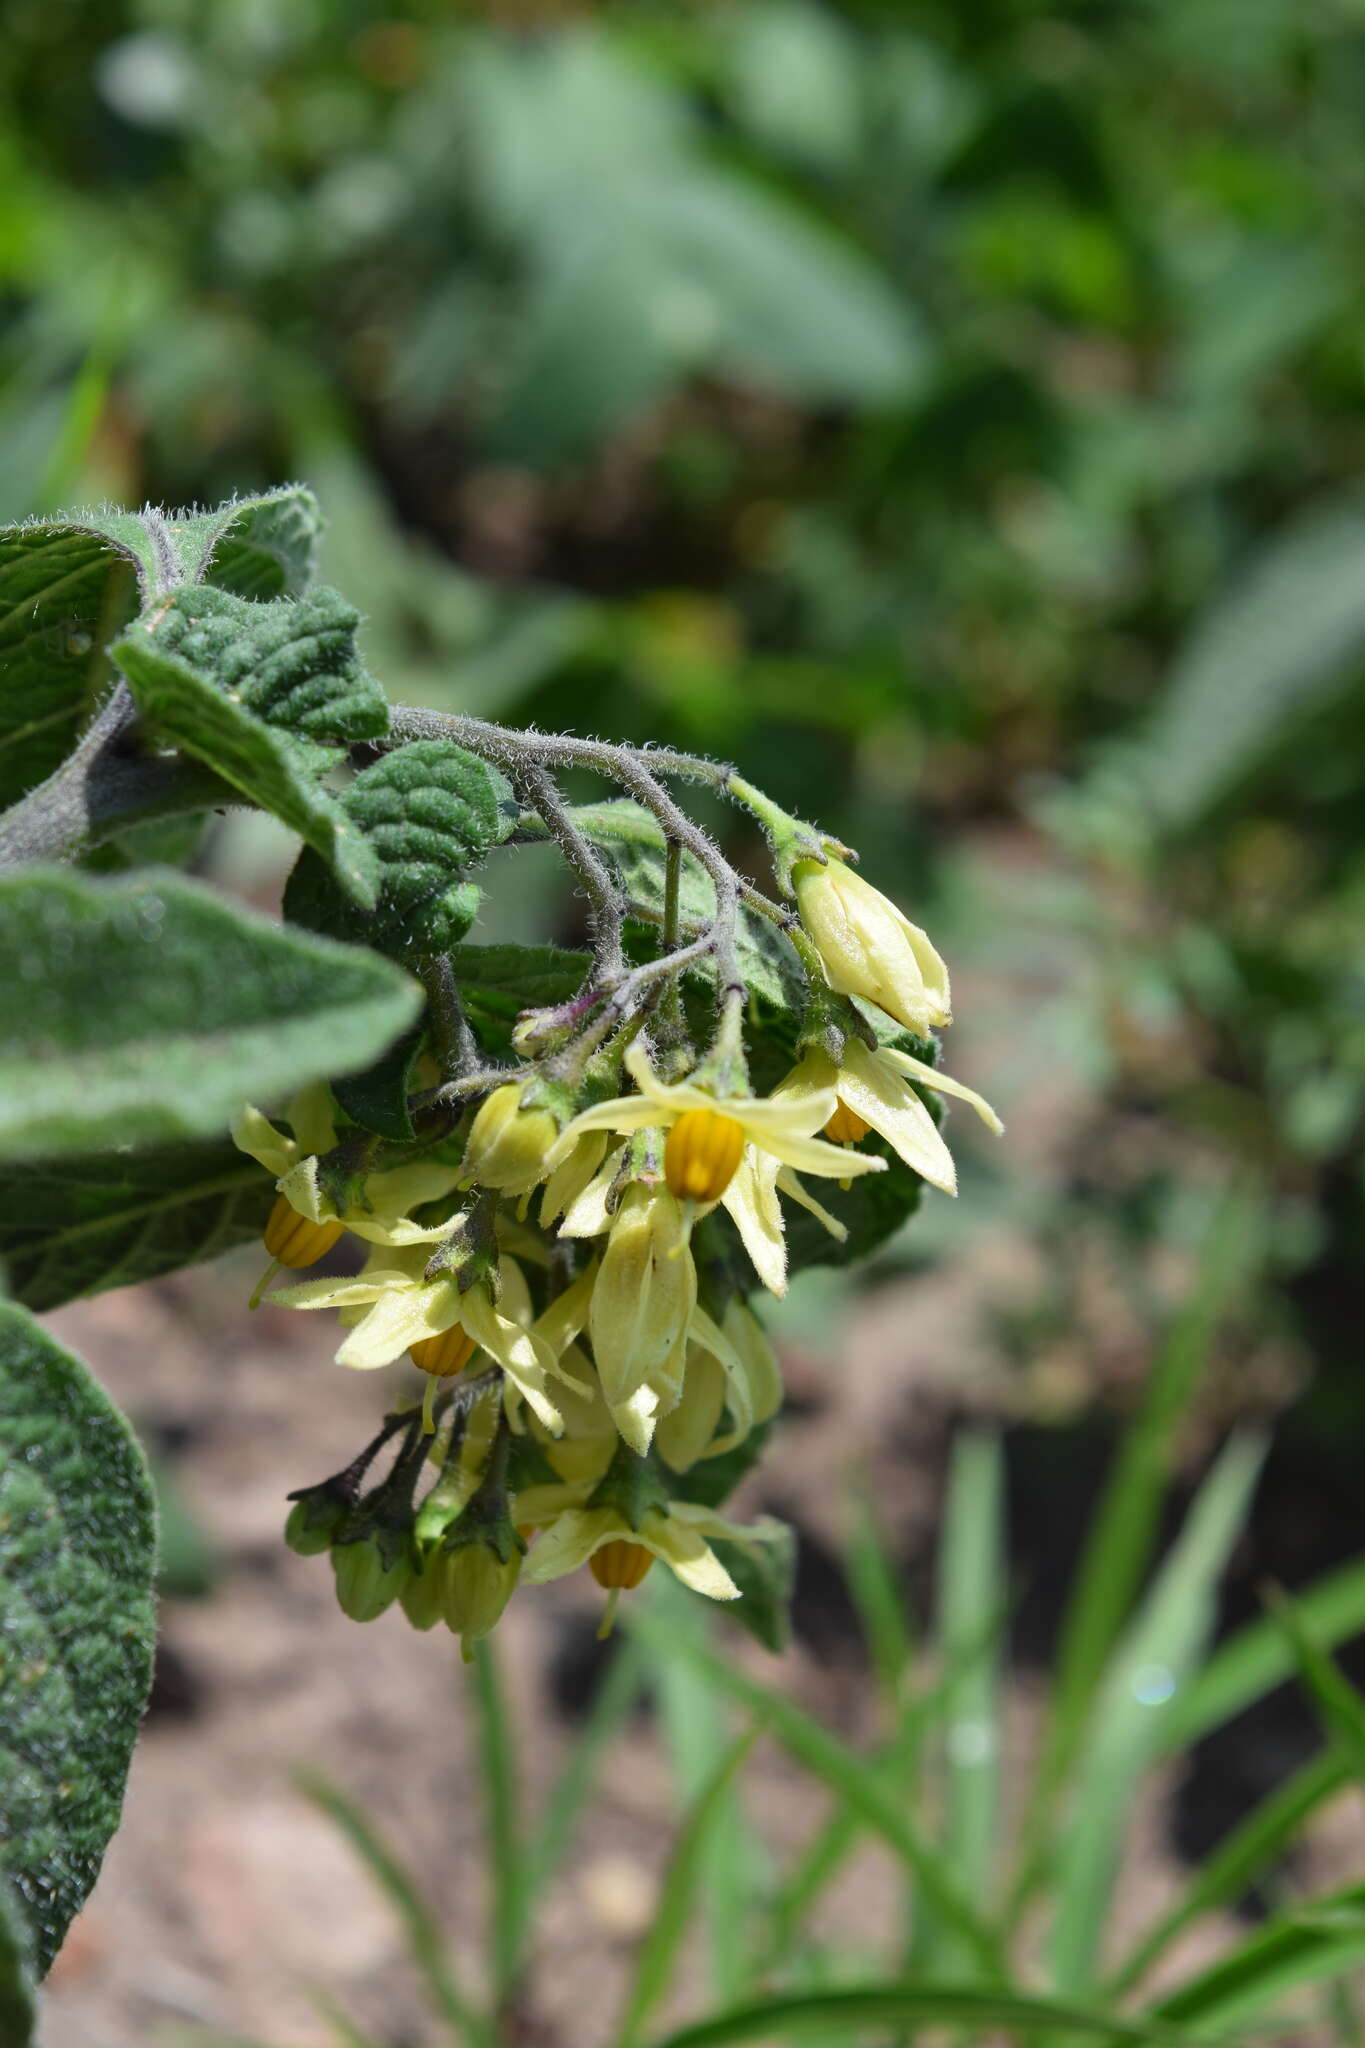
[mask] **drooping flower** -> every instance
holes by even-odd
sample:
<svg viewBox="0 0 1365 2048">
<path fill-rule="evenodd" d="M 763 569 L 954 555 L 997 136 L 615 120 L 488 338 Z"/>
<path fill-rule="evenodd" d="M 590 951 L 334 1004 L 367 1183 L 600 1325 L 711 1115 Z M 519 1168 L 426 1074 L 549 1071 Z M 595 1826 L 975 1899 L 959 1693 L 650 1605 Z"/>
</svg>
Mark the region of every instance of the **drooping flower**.
<svg viewBox="0 0 1365 2048">
<path fill-rule="evenodd" d="M 276 1177 L 276 1185 L 288 1210 L 328 1238 L 309 1259 L 282 1256 L 267 1237 L 267 1247 L 279 1263 L 292 1266 L 312 1263 L 347 1229 L 370 1243 L 393 1246 L 431 1243 L 446 1234 L 448 1224 L 421 1226 L 412 1221 L 410 1211 L 453 1191 L 461 1169 L 425 1159 L 365 1175 L 358 1198 L 341 1211 L 320 1185 L 318 1159 L 335 1147 L 337 1136 L 327 1091 L 316 1085 L 293 1098 L 285 1113 L 294 1135 L 289 1137 L 253 1106 L 247 1105 L 231 1126 L 233 1143 Z M 269 1227 L 286 1243 L 293 1228 L 278 1202 Z"/>
<path fill-rule="evenodd" d="M 547 1159 L 559 1136 L 560 1123 L 549 1108 L 530 1099 L 521 1084 L 507 1083 L 494 1090 L 481 1104 L 471 1127 L 462 1165 L 462 1179 L 515 1197 L 528 1193 L 547 1177 Z"/>
<path fill-rule="evenodd" d="M 710 1539 L 738 1542 L 749 1548 L 780 1535 L 782 1526 L 765 1518 L 747 1526 L 732 1522 L 710 1509 L 683 1500 L 646 1508 L 635 1527 L 616 1506 L 584 1506 L 582 1488 L 530 1488 L 516 1497 L 517 1518 L 534 1524 L 540 1529 L 522 1573 L 523 1583 L 540 1584 L 569 1574 L 613 1542 L 640 1547 L 663 1561 L 682 1583 L 714 1600 L 738 1599 L 740 1590 L 710 1546 Z"/>
<path fill-rule="evenodd" d="M 922 1034 L 952 1021 L 948 971 L 925 933 L 906 918 L 897 906 L 837 858 L 822 862 L 811 859 L 796 862 L 791 873 L 801 919 L 819 954 L 828 984 L 835 992 L 869 999 L 910 1030 Z"/>
<path fill-rule="evenodd" d="M 703 1458 L 718 1456 L 744 1440 L 755 1426 L 775 1415 L 783 1395 L 777 1360 L 758 1320 L 736 1297 L 728 1304 L 719 1325 L 702 1309 L 695 1310 L 690 1327 L 683 1388 L 677 1404 L 660 1418 L 654 1441 L 660 1456 L 674 1471 L 684 1471 Z M 727 1409 L 731 1425 L 723 1431 L 720 1426 Z"/>
<path fill-rule="evenodd" d="M 355 1278 L 322 1279 L 274 1292 L 268 1297 L 273 1304 L 307 1310 L 333 1308 L 352 1326 L 336 1355 L 338 1364 L 369 1370 L 391 1363 L 413 1348 L 458 1328 L 502 1367 L 509 1383 L 554 1435 L 563 1430 L 563 1419 L 549 1384 L 563 1375 L 556 1358 L 537 1333 L 506 1316 L 494 1303 L 488 1287 L 482 1279 L 463 1289 L 449 1272 L 428 1279 L 424 1250 L 378 1248 Z M 511 1293 L 524 1283 L 512 1260 L 500 1261 L 504 1287 Z"/>
<path fill-rule="evenodd" d="M 592 1348 L 604 1397 L 612 1409 L 628 1402 L 649 1379 L 680 1352 L 696 1302 L 696 1274 L 680 1202 L 667 1188 L 635 1182 L 628 1187 L 614 1218 L 590 1300 L 589 1320 Z"/>
<path fill-rule="evenodd" d="M 860 1125 L 881 1135 L 903 1161 L 933 1185 L 950 1194 L 956 1194 L 956 1170 L 946 1142 L 912 1082 L 967 1101 L 996 1134 L 1004 1128 L 993 1110 L 978 1093 L 912 1056 L 888 1047 L 872 1049 L 851 1036 L 846 1042 L 842 1064 L 838 1065 L 818 1047 L 806 1050 L 799 1063 L 774 1092 L 776 1096 L 824 1100 L 832 1089 L 838 1101 L 835 1116 L 850 1116 Z M 845 1142 L 855 1142 L 862 1133 L 855 1129 Z"/>
</svg>

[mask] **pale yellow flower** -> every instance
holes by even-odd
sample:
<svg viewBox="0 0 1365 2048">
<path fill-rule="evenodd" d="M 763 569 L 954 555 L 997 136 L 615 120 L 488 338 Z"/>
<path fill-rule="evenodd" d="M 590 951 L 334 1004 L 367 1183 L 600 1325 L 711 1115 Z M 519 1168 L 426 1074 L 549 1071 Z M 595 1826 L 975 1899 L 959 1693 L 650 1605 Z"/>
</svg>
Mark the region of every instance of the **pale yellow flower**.
<svg viewBox="0 0 1365 2048">
<path fill-rule="evenodd" d="M 838 859 L 802 860 L 793 865 L 793 882 L 803 925 L 816 947 L 830 987 L 837 992 L 870 1000 L 911 1030 L 922 1034 L 952 1021 L 948 971 L 925 933 L 905 917 L 897 906 Z"/>
<path fill-rule="evenodd" d="M 583 1506 L 582 1489 L 544 1487 L 518 1493 L 514 1508 L 519 1521 L 537 1526 L 539 1531 L 522 1572 L 523 1583 L 540 1585 L 584 1566 L 597 1551 L 616 1541 L 640 1546 L 665 1562 L 682 1583 L 714 1600 L 738 1599 L 739 1589 L 711 1548 L 708 1539 L 732 1540 L 749 1548 L 779 1536 L 782 1526 L 765 1519 L 748 1526 L 733 1523 L 708 1508 L 681 1501 L 645 1510 L 636 1529 L 617 1508 Z"/>
<path fill-rule="evenodd" d="M 840 1066 L 820 1049 L 809 1049 L 774 1094 L 825 1101 L 832 1088 L 840 1105 L 885 1139 L 902 1160 L 927 1181 L 951 1195 L 956 1193 L 956 1170 L 946 1142 L 912 1082 L 967 1101 L 996 1134 L 1003 1128 L 997 1115 L 978 1093 L 912 1056 L 886 1046 L 872 1049 L 850 1036 Z"/>
<path fill-rule="evenodd" d="M 295 1135 L 284 1134 L 255 1107 L 247 1105 L 231 1126 L 233 1143 L 275 1176 L 278 1190 L 296 1214 L 317 1226 L 343 1227 L 372 1244 L 399 1246 L 433 1242 L 448 1233 L 448 1222 L 422 1227 L 411 1221 L 410 1211 L 453 1191 L 462 1169 L 423 1160 L 365 1176 L 359 1198 L 343 1211 L 320 1189 L 317 1160 L 338 1142 L 327 1092 L 317 1085 L 294 1097 L 285 1113 Z"/>
<path fill-rule="evenodd" d="M 684 1471 L 703 1458 L 719 1456 L 744 1440 L 755 1426 L 769 1419 L 780 1407 L 783 1392 L 777 1361 L 759 1322 L 736 1297 L 728 1304 L 720 1325 L 698 1308 L 690 1324 L 684 1383 L 680 1399 L 659 1421 L 655 1439 L 660 1456 L 673 1470 Z M 721 1419 L 728 1408 L 731 1427 L 721 1432 Z"/>
</svg>

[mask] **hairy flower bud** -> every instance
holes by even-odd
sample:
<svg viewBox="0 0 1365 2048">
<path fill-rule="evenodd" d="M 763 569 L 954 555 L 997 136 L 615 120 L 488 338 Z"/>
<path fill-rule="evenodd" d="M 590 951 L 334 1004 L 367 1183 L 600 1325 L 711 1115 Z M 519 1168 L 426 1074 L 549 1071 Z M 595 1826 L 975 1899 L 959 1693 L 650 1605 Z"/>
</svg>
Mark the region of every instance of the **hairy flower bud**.
<svg viewBox="0 0 1365 2048">
<path fill-rule="evenodd" d="M 670 1191 L 681 1199 L 708 1203 L 718 1201 L 727 1189 L 742 1159 L 746 1139 L 742 1124 L 719 1111 L 696 1109 L 682 1113 L 668 1130 L 664 1156 L 665 1177 Z"/>
<path fill-rule="evenodd" d="M 470 1132 L 462 1166 L 466 1179 L 515 1197 L 528 1192 L 547 1177 L 547 1157 L 559 1136 L 559 1125 L 551 1110 L 542 1106 L 522 1106 L 522 1088 L 510 1082 L 494 1090 L 481 1105 Z"/>
<path fill-rule="evenodd" d="M 333 1247 L 342 1235 L 345 1226 L 341 1221 L 315 1222 L 296 1211 L 284 1195 L 278 1195 L 263 1234 L 264 1247 L 277 1264 L 294 1270 L 311 1266 Z"/>
<path fill-rule="evenodd" d="M 654 1562 L 653 1554 L 643 1545 L 620 1539 L 613 1539 L 594 1551 L 589 1560 L 589 1568 L 598 1585 L 607 1590 L 630 1590 L 639 1586 Z"/>
<path fill-rule="evenodd" d="M 812 860 L 797 861 L 792 872 L 801 920 L 819 952 L 829 986 L 837 992 L 870 1000 L 909 1029 L 922 1033 L 952 1021 L 947 969 L 923 931 L 909 922 L 894 904 L 842 862 L 831 858 L 825 864 Z"/>
<path fill-rule="evenodd" d="M 372 1538 L 366 1537 L 359 1540 L 334 1546 L 331 1552 L 338 1602 L 349 1618 L 362 1622 L 376 1618 L 400 1595 L 412 1575 L 412 1565 L 405 1551 L 400 1553 L 392 1564 L 386 1564 L 380 1544 Z"/>
</svg>

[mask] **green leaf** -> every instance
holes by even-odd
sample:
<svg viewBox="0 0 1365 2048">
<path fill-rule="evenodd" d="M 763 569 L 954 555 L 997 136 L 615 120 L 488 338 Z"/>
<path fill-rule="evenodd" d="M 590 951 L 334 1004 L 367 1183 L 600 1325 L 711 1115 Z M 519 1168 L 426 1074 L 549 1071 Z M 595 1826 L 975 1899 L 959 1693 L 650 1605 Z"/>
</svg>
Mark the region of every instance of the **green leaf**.
<svg viewBox="0 0 1365 2048">
<path fill-rule="evenodd" d="M 1000 1773 L 999 1682 L 999 1623 L 1001 1592 L 1008 1580 L 1004 1551 L 1004 1465 L 998 1438 L 979 1432 L 961 1432 L 954 1445 L 939 1564 L 939 1623 L 944 1658 L 951 1674 L 943 1708 L 946 1844 L 953 1864 L 974 1896 L 987 1891 L 992 1868 Z M 983 1640 L 992 1647 L 981 1655 Z"/>
<path fill-rule="evenodd" d="M 427 1035 L 422 1021 L 396 1039 L 376 1063 L 352 1075 L 333 1079 L 330 1089 L 344 1113 L 361 1126 L 393 1142 L 408 1143 L 416 1136 L 408 1105 L 414 1069 Z"/>
<path fill-rule="evenodd" d="M 379 899 L 374 909 L 358 913 L 338 891 L 325 863 L 306 848 L 292 874 L 283 900 L 289 920 L 337 938 L 362 940 L 392 956 L 406 959 L 445 953 L 463 937 L 477 910 L 480 893 L 464 872 L 512 832 L 519 812 L 509 784 L 497 769 L 448 741 L 416 741 L 393 751 L 357 775 L 339 801 L 373 853 L 379 878 Z"/>
<path fill-rule="evenodd" d="M 1267 1596 L 1271 1617 L 1283 1631 L 1298 1664 L 1300 1675 L 1316 1706 L 1323 1723 L 1359 1784 L 1365 1787 L 1365 1702 L 1318 1640 L 1312 1628 L 1296 1604 L 1280 1588 L 1271 1588 Z"/>
<path fill-rule="evenodd" d="M 796 1559 L 796 1534 L 783 1524 L 781 1536 L 750 1547 L 727 1539 L 712 1539 L 711 1548 L 739 1588 L 740 1599 L 725 1603 L 725 1616 L 746 1629 L 768 1650 L 778 1655 L 787 1648 L 790 1637 L 790 1612 L 795 1583 Z"/>
<path fill-rule="evenodd" d="M 388 714 L 382 692 L 360 665 L 353 646 L 358 614 L 335 593 L 324 589 L 296 601 L 255 604 L 203 586 L 182 591 L 150 622 L 139 622 L 112 650 L 152 735 L 193 755 L 299 835 L 327 861 L 354 900 L 369 909 L 377 898 L 377 863 L 373 852 L 338 800 L 318 780 L 340 757 L 334 742 L 352 742 L 384 733 Z"/>
<path fill-rule="evenodd" d="M 110 638 L 134 616 L 138 607 L 138 581 L 134 558 L 102 532 L 79 523 L 40 523 L 0 531 L 0 806 L 8 806 L 52 773 L 65 759 L 113 676 L 104 651 Z"/>
<path fill-rule="evenodd" d="M 316 497 L 306 486 L 292 485 L 255 497 L 228 503 L 215 511 L 174 522 L 172 532 L 189 581 L 204 581 L 249 600 L 304 596 L 315 579 L 323 522 Z"/>
<path fill-rule="evenodd" d="M 221 1131 L 243 1101 L 271 1099 L 333 1070 L 360 1067 L 412 1022 L 422 1000 L 418 985 L 373 955 L 279 927 L 166 870 L 124 881 L 35 868 L 0 879 L 0 954 L 14 966 L 0 982 L 0 1157 L 22 1158 L 202 1136 Z"/>
<path fill-rule="evenodd" d="M 480 1772 L 485 1802 L 485 1838 L 491 1859 L 491 1961 L 498 2002 L 502 2004 L 510 1995 L 516 1978 L 533 1880 L 520 1822 L 517 1763 L 514 1735 L 492 1641 L 486 1637 L 475 1645 L 474 1693 Z"/>
<path fill-rule="evenodd" d="M 0 2039 L 10 2048 L 30 2048 L 36 2016 L 30 1941 L 27 1925 L 10 1886 L 0 1876 Z"/>
<path fill-rule="evenodd" d="M 14 1297 L 33 1310 L 44 1313 L 74 1298 L 137 1283 L 208 1259 L 261 1235 L 275 1198 L 274 1183 L 257 1163 L 223 1140 L 189 1145 L 111 1151 L 9 1167 L 0 1180 L 0 1259 Z"/>
<path fill-rule="evenodd" d="M 137 614 L 179 584 L 211 576 L 214 583 L 245 598 L 301 595 L 313 578 L 321 519 L 312 493 L 297 485 L 177 521 L 149 508 L 138 514 L 101 510 L 0 530 L 0 807 L 11 804 L 60 765 L 113 677 L 106 648 Z"/>
<path fill-rule="evenodd" d="M 1006 1990 L 936 1988 L 896 1983 L 856 1989 L 797 1993 L 737 2007 L 661 2037 L 652 2048 L 729 2048 L 729 2044 L 753 2041 L 767 2043 L 812 2031 L 838 2041 L 856 2041 L 871 2031 L 926 2029 L 1004 2031 L 1024 2035 L 1085 2034 L 1131 2043 L 1173 2044 L 1186 2037 L 1158 2020 L 1129 2019 Z"/>
<path fill-rule="evenodd" d="M 154 1506 L 147 1470 L 130 1429 L 85 1369 L 16 1304 L 0 1303 L 0 1811 L 5 1815 L 0 1864 L 22 1903 L 33 1931 L 38 1974 L 46 1971 L 73 1916 L 92 1887 L 120 1813 L 128 1764 L 150 1684 L 153 1644 Z"/>
</svg>

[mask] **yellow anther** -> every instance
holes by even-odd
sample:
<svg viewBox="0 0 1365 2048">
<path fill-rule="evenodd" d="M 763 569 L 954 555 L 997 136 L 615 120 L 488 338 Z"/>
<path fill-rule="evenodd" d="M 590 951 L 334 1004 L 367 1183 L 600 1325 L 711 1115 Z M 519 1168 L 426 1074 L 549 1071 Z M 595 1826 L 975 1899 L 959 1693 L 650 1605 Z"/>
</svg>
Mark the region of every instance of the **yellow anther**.
<svg viewBox="0 0 1365 2048">
<path fill-rule="evenodd" d="M 309 1267 L 334 1246 L 343 1233 L 344 1225 L 339 1221 L 317 1223 L 297 1212 L 283 1194 L 276 1199 L 263 1235 L 265 1247 L 277 1264 L 293 1269 Z"/>
<path fill-rule="evenodd" d="M 866 1121 L 843 1102 L 839 1100 L 833 1113 L 823 1128 L 823 1135 L 834 1143 L 850 1145 L 856 1143 L 868 1134 L 870 1126 Z"/>
<path fill-rule="evenodd" d="M 654 1562 L 653 1554 L 642 1545 L 622 1539 L 614 1539 L 597 1549 L 589 1560 L 590 1571 L 598 1584 L 606 1590 L 629 1590 L 639 1586 Z"/>
<path fill-rule="evenodd" d="M 469 1361 L 477 1347 L 474 1339 L 457 1325 L 433 1337 L 415 1342 L 409 1349 L 410 1359 L 423 1371 L 436 1377 L 449 1377 L 459 1373 Z"/>
<path fill-rule="evenodd" d="M 684 1111 L 668 1131 L 664 1155 L 665 1177 L 669 1190 L 680 1199 L 713 1203 L 723 1195 L 739 1166 L 746 1141 L 743 1127 L 737 1120 L 718 1112 L 704 1109 Z"/>
</svg>

